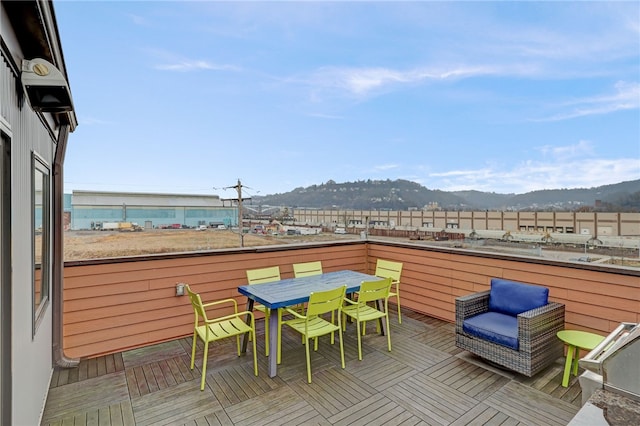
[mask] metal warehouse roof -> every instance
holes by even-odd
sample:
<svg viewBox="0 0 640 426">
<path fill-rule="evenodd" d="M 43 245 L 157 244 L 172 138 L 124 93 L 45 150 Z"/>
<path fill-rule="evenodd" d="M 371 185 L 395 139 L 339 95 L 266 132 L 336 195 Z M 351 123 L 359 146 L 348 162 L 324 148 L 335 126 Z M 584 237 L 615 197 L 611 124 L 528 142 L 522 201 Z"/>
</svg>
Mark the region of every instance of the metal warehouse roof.
<svg viewBox="0 0 640 426">
<path fill-rule="evenodd" d="M 72 193 L 72 205 L 77 206 L 118 206 L 123 204 L 139 206 L 154 206 L 171 207 L 175 206 L 196 207 L 224 207 L 223 203 L 219 196 L 215 195 L 166 194 L 150 193 L 107 192 L 103 191 L 90 191 L 74 190 Z"/>
</svg>

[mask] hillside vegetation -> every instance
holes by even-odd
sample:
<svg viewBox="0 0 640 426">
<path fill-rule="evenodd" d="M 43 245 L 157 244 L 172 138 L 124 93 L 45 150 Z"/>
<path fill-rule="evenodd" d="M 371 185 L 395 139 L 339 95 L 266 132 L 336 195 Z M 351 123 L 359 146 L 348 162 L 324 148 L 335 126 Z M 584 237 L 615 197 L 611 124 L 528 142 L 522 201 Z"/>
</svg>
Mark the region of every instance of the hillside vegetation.
<svg viewBox="0 0 640 426">
<path fill-rule="evenodd" d="M 635 212 L 640 211 L 640 180 L 630 181 L 604 186 L 589 188 L 540 190 L 521 194 L 502 194 L 477 191 L 459 191 L 451 192 L 429 189 L 414 182 L 403 180 L 372 180 L 338 183 L 331 180 L 323 184 L 297 188 L 287 193 L 253 197 L 252 204 L 301 208 L 368 210 L 388 209 L 392 210 L 421 209 L 434 204 L 445 210 L 565 210 L 631 211 Z"/>
</svg>

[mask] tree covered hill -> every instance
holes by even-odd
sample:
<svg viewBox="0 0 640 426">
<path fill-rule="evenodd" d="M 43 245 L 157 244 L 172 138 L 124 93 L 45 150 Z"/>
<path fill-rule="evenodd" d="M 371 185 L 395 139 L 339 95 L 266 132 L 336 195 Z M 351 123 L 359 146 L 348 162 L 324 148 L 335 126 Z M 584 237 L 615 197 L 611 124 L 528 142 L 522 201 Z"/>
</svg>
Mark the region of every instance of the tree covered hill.
<svg viewBox="0 0 640 426">
<path fill-rule="evenodd" d="M 330 180 L 322 184 L 296 188 L 289 192 L 285 193 L 253 197 L 252 204 L 301 208 L 368 210 L 406 210 L 412 208 L 438 207 L 447 210 L 569 210 L 590 209 L 606 211 L 640 211 L 640 180 L 631 181 L 591 188 L 561 189 L 540 190 L 521 194 L 504 194 L 476 191 L 459 191 L 451 192 L 429 189 L 414 182 L 403 180 L 372 180 L 338 183 Z"/>
</svg>

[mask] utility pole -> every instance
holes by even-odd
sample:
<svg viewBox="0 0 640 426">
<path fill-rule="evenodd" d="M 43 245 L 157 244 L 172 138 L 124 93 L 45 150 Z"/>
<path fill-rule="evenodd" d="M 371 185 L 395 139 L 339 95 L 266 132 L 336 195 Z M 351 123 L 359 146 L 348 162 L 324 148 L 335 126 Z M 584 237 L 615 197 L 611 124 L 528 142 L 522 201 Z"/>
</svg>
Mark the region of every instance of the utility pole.
<svg viewBox="0 0 640 426">
<path fill-rule="evenodd" d="M 228 187 L 222 189 L 237 189 L 237 198 L 233 199 L 223 199 L 220 201 L 229 201 L 237 203 L 238 211 L 238 226 L 240 242 L 240 247 L 244 247 L 243 238 L 244 237 L 243 230 L 243 224 L 242 217 L 243 219 L 242 206 L 242 202 L 245 200 L 249 200 L 252 198 L 242 198 L 242 190 L 243 186 L 241 182 L 239 178 L 236 185 Z"/>
</svg>

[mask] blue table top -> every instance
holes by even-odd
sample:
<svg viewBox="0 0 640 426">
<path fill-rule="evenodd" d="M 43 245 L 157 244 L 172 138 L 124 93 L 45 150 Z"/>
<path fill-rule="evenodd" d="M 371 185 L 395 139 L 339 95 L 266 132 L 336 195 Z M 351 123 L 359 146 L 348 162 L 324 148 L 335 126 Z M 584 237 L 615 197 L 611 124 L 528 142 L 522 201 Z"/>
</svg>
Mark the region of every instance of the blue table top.
<svg viewBox="0 0 640 426">
<path fill-rule="evenodd" d="M 292 278 L 263 284 L 245 285 L 238 287 L 238 291 L 242 294 L 267 307 L 273 309 L 294 305 L 308 301 L 310 293 L 316 291 L 324 291 L 346 285 L 348 294 L 359 290 L 361 282 L 366 281 L 373 281 L 383 279 L 374 276 L 358 272 L 348 270 L 344 270 L 300 278 Z"/>
</svg>

